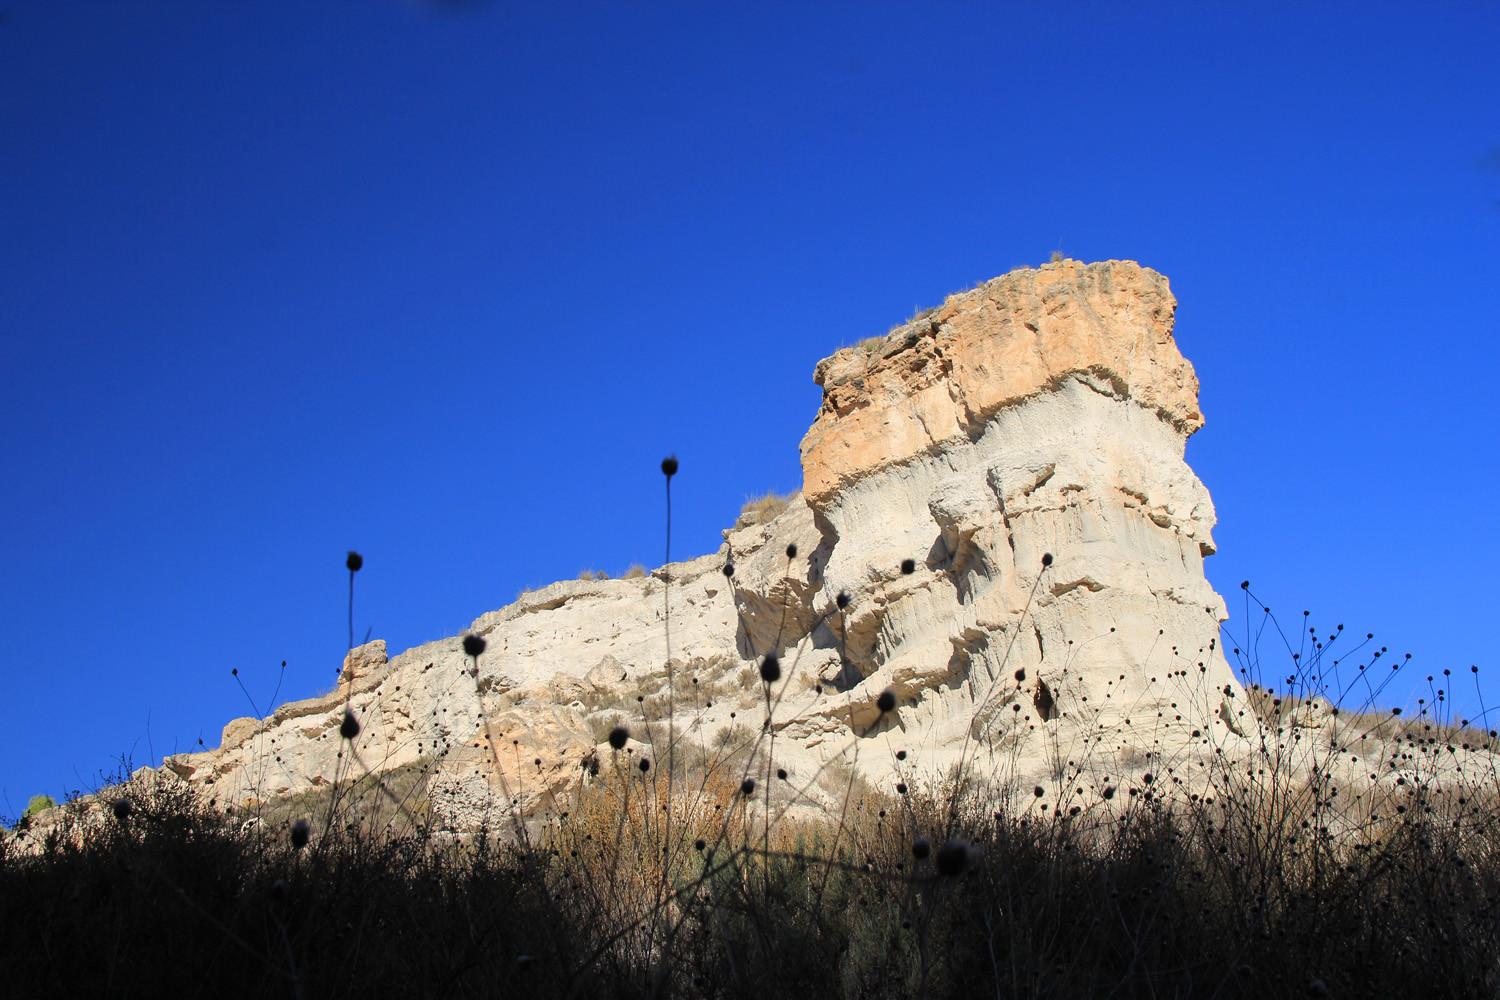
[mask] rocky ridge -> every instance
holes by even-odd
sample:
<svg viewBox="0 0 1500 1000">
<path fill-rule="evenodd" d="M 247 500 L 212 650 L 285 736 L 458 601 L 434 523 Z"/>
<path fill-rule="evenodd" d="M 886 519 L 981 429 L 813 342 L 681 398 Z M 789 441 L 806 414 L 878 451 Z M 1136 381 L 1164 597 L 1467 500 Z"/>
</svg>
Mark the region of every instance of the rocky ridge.
<svg viewBox="0 0 1500 1000">
<path fill-rule="evenodd" d="M 774 793 L 784 804 L 816 808 L 832 800 L 844 765 L 877 784 L 948 777 L 956 766 L 1022 786 L 1058 783 L 1068 760 L 1089 760 L 1089 795 L 1169 761 L 1185 776 L 1199 759 L 1247 747 L 1262 734 L 1217 641 L 1226 606 L 1203 577 L 1203 559 L 1214 552 L 1212 499 L 1184 460 L 1186 438 L 1203 426 L 1196 375 L 1173 341 L 1174 300 L 1166 278 L 1134 263 L 1062 261 L 1012 272 L 950 297 L 936 310 L 816 365 L 823 404 L 801 444 L 805 488 L 766 524 L 748 516 L 726 531 L 720 551 L 633 579 L 560 581 L 474 620 L 470 631 L 487 642 L 476 660 L 455 636 L 389 656 L 381 640 L 350 651 L 339 691 L 226 725 L 219 748 L 167 758 L 162 769 L 232 804 L 256 803 L 403 767 L 425 767 L 435 816 L 454 833 L 561 810 L 572 792 L 620 755 L 602 741 L 616 723 L 632 728 L 628 754 L 666 760 L 668 743 L 704 756 L 743 750 L 742 766 L 786 770 Z M 779 657 L 782 677 L 767 690 L 758 671 L 767 653 Z M 340 737 L 347 712 L 360 722 L 352 741 Z M 887 690 L 896 697 L 891 712 L 876 703 Z"/>
</svg>

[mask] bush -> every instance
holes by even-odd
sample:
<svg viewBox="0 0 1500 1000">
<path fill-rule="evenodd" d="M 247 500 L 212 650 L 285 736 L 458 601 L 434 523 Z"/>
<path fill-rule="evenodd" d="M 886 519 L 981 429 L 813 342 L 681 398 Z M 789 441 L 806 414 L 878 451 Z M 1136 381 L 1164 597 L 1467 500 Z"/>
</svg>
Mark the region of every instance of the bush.
<svg viewBox="0 0 1500 1000">
<path fill-rule="evenodd" d="M 31 798 L 22 815 L 24 819 L 29 819 L 36 814 L 48 809 L 54 808 L 56 804 L 55 800 L 50 796 L 45 794 L 39 794 Z"/>
<path fill-rule="evenodd" d="M 741 510 L 739 521 L 740 525 L 763 525 L 769 523 L 786 510 L 796 493 L 780 494 L 768 491 L 764 493 L 747 498 Z"/>
</svg>

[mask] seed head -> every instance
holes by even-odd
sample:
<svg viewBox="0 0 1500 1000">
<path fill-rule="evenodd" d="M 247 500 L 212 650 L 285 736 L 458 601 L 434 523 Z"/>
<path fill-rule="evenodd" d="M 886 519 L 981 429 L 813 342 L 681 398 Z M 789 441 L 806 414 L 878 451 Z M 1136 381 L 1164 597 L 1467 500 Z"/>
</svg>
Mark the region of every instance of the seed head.
<svg viewBox="0 0 1500 1000">
<path fill-rule="evenodd" d="M 747 797 L 753 795 L 757 784 L 753 778 L 747 777 L 743 781 L 740 787 L 741 793 Z"/>
<path fill-rule="evenodd" d="M 782 780 L 786 780 L 788 776 L 787 771 L 783 768 L 778 768 L 777 773 L 777 777 Z"/>
<path fill-rule="evenodd" d="M 789 560 L 797 557 L 798 548 L 795 543 L 789 543 L 786 548 L 786 554 Z"/>
<path fill-rule="evenodd" d="M 699 838 L 694 841 L 694 848 L 698 851 L 703 851 L 706 846 L 706 840 Z"/>
<path fill-rule="evenodd" d="M 732 578 L 735 571 L 734 563 L 730 561 L 725 563 L 722 570 L 723 575 L 727 578 Z"/>
<path fill-rule="evenodd" d="M 649 759 L 642 757 L 637 765 L 643 774 L 649 772 L 651 765 Z"/>
<path fill-rule="evenodd" d="M 1016 670 L 1015 675 L 1015 679 L 1019 682 L 1024 682 L 1026 675 L 1024 668 Z"/>
<path fill-rule="evenodd" d="M 663 459 L 661 463 L 661 470 L 665 476 L 669 478 L 676 474 L 679 468 L 678 460 L 674 454 Z"/>
<path fill-rule="evenodd" d="M 915 560 L 908 558 L 903 560 L 900 566 L 900 570 L 903 575 L 909 575 L 913 573 L 915 569 Z"/>
<path fill-rule="evenodd" d="M 947 842 L 938 851 L 936 857 L 936 865 L 939 873 L 944 876 L 955 877 L 964 873 L 971 865 L 978 851 L 963 840 L 955 839 Z"/>
<path fill-rule="evenodd" d="M 1050 566 L 1053 561 L 1053 557 L 1051 553 L 1044 553 L 1042 557 L 1042 565 L 1044 569 Z"/>
<path fill-rule="evenodd" d="M 891 712 L 896 707 L 896 698 L 894 694 L 891 690 L 887 689 L 881 693 L 877 699 L 877 707 L 882 714 Z"/>
<path fill-rule="evenodd" d="M 918 860 L 926 859 L 931 854 L 931 843 L 928 838 L 922 837 L 915 840 L 912 845 L 912 852 L 914 857 Z"/>
<path fill-rule="evenodd" d="M 905 795 L 908 790 L 907 785 L 903 782 L 898 782 L 895 787 L 898 794 Z"/>
<path fill-rule="evenodd" d="M 462 643 L 463 650 L 466 656 L 477 659 L 486 649 L 487 643 L 485 637 L 471 633 L 464 636 Z"/>
<path fill-rule="evenodd" d="M 359 571 L 362 568 L 363 562 L 362 556 L 356 551 L 351 550 L 347 552 L 346 563 L 346 567 L 351 573 Z"/>
<path fill-rule="evenodd" d="M 630 736 L 629 729 L 623 725 L 614 727 L 609 734 L 608 741 L 611 747 L 616 750 L 623 749 Z"/>
<path fill-rule="evenodd" d="M 118 798 L 112 804 L 113 813 L 117 820 L 124 821 L 131 815 L 133 808 L 132 802 L 127 798 Z"/>
<path fill-rule="evenodd" d="M 352 710 L 348 709 L 340 726 L 340 734 L 344 739 L 351 740 L 358 736 L 360 730 L 360 726 Z"/>
<path fill-rule="evenodd" d="M 760 667 L 760 675 L 763 681 L 767 683 L 772 683 L 778 680 L 781 676 L 781 670 L 777 656 L 767 654 Z"/>
<path fill-rule="evenodd" d="M 293 847 L 299 849 L 306 846 L 309 840 L 310 832 L 310 825 L 307 819 L 299 819 L 292 826 L 290 836 Z"/>
<path fill-rule="evenodd" d="M 1044 789 L 1040 786 L 1036 786 L 1033 791 L 1036 798 L 1042 798 L 1045 794 Z"/>
<path fill-rule="evenodd" d="M 836 598 L 836 604 L 839 610 L 845 610 L 848 606 L 851 599 L 847 591 L 840 591 Z"/>
</svg>

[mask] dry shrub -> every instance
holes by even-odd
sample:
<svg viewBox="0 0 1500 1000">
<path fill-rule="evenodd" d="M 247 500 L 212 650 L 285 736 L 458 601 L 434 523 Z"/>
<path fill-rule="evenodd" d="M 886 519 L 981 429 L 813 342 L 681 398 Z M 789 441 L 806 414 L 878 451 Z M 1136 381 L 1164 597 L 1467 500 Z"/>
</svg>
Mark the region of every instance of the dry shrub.
<svg viewBox="0 0 1500 1000">
<path fill-rule="evenodd" d="M 739 521 L 741 525 L 761 525 L 769 523 L 786 510 L 796 493 L 780 494 L 773 492 L 768 492 L 747 498 L 741 510 Z"/>
</svg>

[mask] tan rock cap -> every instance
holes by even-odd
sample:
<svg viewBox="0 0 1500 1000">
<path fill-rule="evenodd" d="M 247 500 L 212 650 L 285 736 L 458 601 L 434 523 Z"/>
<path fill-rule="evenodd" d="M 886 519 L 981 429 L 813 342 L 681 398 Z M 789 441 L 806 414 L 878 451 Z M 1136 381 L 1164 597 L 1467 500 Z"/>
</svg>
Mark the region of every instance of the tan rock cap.
<svg viewBox="0 0 1500 1000">
<path fill-rule="evenodd" d="M 890 332 L 883 341 L 840 350 L 817 364 L 813 378 L 824 390 L 820 412 L 801 443 L 805 496 L 814 509 L 843 487 L 882 467 L 923 454 L 934 454 L 978 428 L 1001 409 L 1048 390 L 1070 375 L 1085 374 L 1109 382 L 1115 392 L 1155 411 L 1187 437 L 1204 424 L 1198 408 L 1198 381 L 1191 364 L 1180 354 L 1172 334 L 1176 302 L 1165 276 L 1131 261 L 1083 262 L 1065 259 L 1035 269 L 1021 268 L 949 298 L 937 309 Z"/>
</svg>

